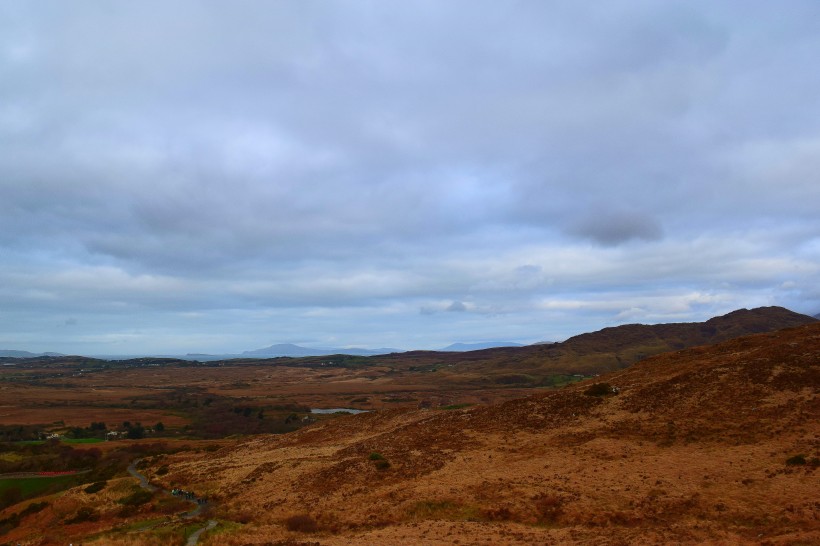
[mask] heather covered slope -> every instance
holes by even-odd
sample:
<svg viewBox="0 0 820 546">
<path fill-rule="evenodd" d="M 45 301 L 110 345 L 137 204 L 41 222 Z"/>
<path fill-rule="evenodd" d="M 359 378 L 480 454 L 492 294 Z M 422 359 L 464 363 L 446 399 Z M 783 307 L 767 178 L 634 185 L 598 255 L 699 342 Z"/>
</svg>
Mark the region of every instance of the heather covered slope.
<svg viewBox="0 0 820 546">
<path fill-rule="evenodd" d="M 813 318 L 793 312 L 781 307 L 764 307 L 749 310 L 743 309 L 699 323 L 672 323 L 652 325 L 634 324 L 608 328 L 595 332 L 582 334 L 566 340 L 561 346 L 567 350 L 580 355 L 592 353 L 607 354 L 619 359 L 620 364 L 638 357 L 691 347 L 717 343 L 745 335 L 766 332 L 813 323 Z"/>
<path fill-rule="evenodd" d="M 612 370 L 626 367 L 648 356 L 686 348 L 717 343 L 745 335 L 774 331 L 817 322 L 811 317 L 796 313 L 781 307 L 763 307 L 749 310 L 742 309 L 699 323 L 671 323 L 651 325 L 633 324 L 608 328 L 595 332 L 582 334 L 568 339 L 557 347 L 563 358 L 573 360 L 578 367 L 587 364 Z"/>
<path fill-rule="evenodd" d="M 711 347 L 700 347 L 650 358 L 628 369 L 599 378 L 620 391 L 602 396 L 586 395 L 590 382 L 495 406 L 449 411 L 395 411 L 352 416 L 279 437 L 262 437 L 206 456 L 182 455 L 172 462 L 165 483 L 183 483 L 219 499 L 218 513 L 223 519 L 245 522 L 210 539 L 206 544 L 263 544 L 292 539 L 321 544 L 397 543 L 420 544 L 509 544 L 540 542 L 621 543 L 713 542 L 789 544 L 820 542 L 817 495 L 820 486 L 813 460 L 820 455 L 820 406 L 817 395 L 820 379 L 820 323 L 782 331 L 739 338 Z"/>
<path fill-rule="evenodd" d="M 814 318 L 779 307 L 762 307 L 750 310 L 742 309 L 703 322 L 689 323 L 672 323 L 651 325 L 633 324 L 607 328 L 594 332 L 578 335 L 560 343 L 511 348 L 496 348 L 457 354 L 432 352 L 414 352 L 373 358 L 373 363 L 378 362 L 403 369 L 412 364 L 417 370 L 438 367 L 439 377 L 425 377 L 422 381 L 450 384 L 471 383 L 479 385 L 507 384 L 549 386 L 553 374 L 598 374 L 625 368 L 649 356 L 695 346 L 713 344 L 741 336 L 778 330 L 817 322 Z M 403 381 L 401 376 L 392 381 Z"/>
</svg>

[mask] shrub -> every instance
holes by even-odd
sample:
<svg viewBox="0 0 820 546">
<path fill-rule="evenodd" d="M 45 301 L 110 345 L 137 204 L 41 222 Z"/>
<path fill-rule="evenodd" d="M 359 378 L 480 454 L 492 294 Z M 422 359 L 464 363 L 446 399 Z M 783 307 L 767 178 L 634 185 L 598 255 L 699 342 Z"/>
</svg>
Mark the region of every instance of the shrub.
<svg viewBox="0 0 820 546">
<path fill-rule="evenodd" d="M 308 514 L 301 514 L 289 517 L 285 522 L 285 526 L 289 531 L 307 533 L 316 533 L 319 529 L 318 523 Z"/>
<path fill-rule="evenodd" d="M 374 463 L 377 470 L 385 470 L 391 467 L 391 465 L 389 461 L 385 460 L 378 460 Z"/>
<path fill-rule="evenodd" d="M 791 457 L 786 460 L 785 464 L 791 466 L 806 465 L 806 460 L 805 455 L 799 454 Z"/>
<path fill-rule="evenodd" d="M 169 469 L 168 465 L 162 465 L 156 472 L 157 475 L 162 476 L 168 474 L 169 470 Z"/>
<path fill-rule="evenodd" d="M 31 514 L 37 513 L 45 508 L 49 505 L 47 502 L 41 502 L 37 503 L 32 503 L 23 510 L 8 517 L 0 520 L 0 537 L 20 525 L 22 519 Z"/>
<path fill-rule="evenodd" d="M 13 529 L 20 525 L 20 514 L 13 514 L 6 518 L 0 520 L 0 536 L 4 535 Z"/>
<path fill-rule="evenodd" d="M 121 499 L 117 503 L 128 506 L 139 506 L 148 502 L 152 499 L 153 493 L 149 491 L 140 489 Z"/>
<path fill-rule="evenodd" d="M 49 503 L 44 501 L 45 502 L 38 502 L 32 503 L 25 508 L 22 512 L 19 513 L 20 517 L 24 517 L 31 514 L 37 513 L 49 506 Z"/>
<path fill-rule="evenodd" d="M 74 517 L 69 519 L 64 522 L 67 524 L 80 523 L 90 521 L 97 521 L 99 518 L 99 514 L 91 507 L 86 506 L 80 508 L 77 512 Z"/>
<path fill-rule="evenodd" d="M 486 509 L 482 510 L 481 514 L 483 518 L 492 521 L 508 521 L 513 519 L 514 517 L 513 513 L 508 508 L 504 507 L 492 509 Z"/>
<path fill-rule="evenodd" d="M 563 513 L 563 509 L 564 499 L 559 496 L 542 493 L 533 497 L 534 504 L 540 521 L 550 523 L 555 522 Z"/>
<path fill-rule="evenodd" d="M 439 500 L 418 501 L 409 511 L 410 515 L 416 518 L 422 519 L 439 518 L 448 514 L 456 514 L 459 510 L 459 506 L 455 503 L 448 500 L 439 501 Z"/>
<path fill-rule="evenodd" d="M 373 452 L 368 456 L 369 460 L 373 461 L 374 465 L 377 470 L 384 470 L 389 469 L 391 465 L 387 459 L 381 454 L 377 452 Z"/>
<path fill-rule="evenodd" d="M 136 507 L 129 505 L 123 505 L 116 515 L 121 518 L 128 518 L 136 514 L 138 510 Z"/>
<path fill-rule="evenodd" d="M 441 409 L 446 410 L 456 410 L 466 408 L 471 406 L 474 404 L 466 403 L 460 403 L 458 404 L 454 404 L 443 406 L 442 405 Z"/>
<path fill-rule="evenodd" d="M 594 396 L 599 397 L 609 395 L 615 392 L 614 388 L 608 383 L 595 383 L 585 390 L 584 394 L 588 396 Z"/>
<path fill-rule="evenodd" d="M 98 492 L 105 488 L 108 482 L 104 481 L 100 481 L 92 484 L 84 488 L 84 492 L 89 494 L 93 494 Z"/>
<path fill-rule="evenodd" d="M 129 428 L 127 428 L 127 433 L 126 435 L 128 439 L 143 439 L 145 436 L 145 429 L 140 423 L 136 423 L 136 425 Z"/>
</svg>

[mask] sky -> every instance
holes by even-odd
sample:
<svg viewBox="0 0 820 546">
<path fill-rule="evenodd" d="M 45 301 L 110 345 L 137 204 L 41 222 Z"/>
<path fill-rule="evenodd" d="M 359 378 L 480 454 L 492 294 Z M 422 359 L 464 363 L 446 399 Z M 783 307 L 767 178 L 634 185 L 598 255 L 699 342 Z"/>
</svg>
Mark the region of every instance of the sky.
<svg viewBox="0 0 820 546">
<path fill-rule="evenodd" d="M 147 1 L 5 1 L 0 3 L 0 349 L 92 354 L 232 353 L 284 342 L 314 347 L 433 349 L 455 342 L 555 340 L 617 324 L 701 321 L 739 308 L 778 305 L 810 315 L 820 311 L 820 3 L 815 0 L 611 0 L 599 3 L 545 0 Z"/>
</svg>

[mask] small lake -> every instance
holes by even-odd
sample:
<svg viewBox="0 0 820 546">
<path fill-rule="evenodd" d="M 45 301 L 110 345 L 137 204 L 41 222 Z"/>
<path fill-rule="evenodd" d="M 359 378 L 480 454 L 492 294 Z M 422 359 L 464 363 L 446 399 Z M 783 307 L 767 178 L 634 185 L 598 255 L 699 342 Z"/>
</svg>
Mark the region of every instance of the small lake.
<svg viewBox="0 0 820 546">
<path fill-rule="evenodd" d="M 311 413 L 316 414 L 332 414 L 340 412 L 344 412 L 352 414 L 364 413 L 368 410 L 363 410 L 348 408 L 311 408 Z"/>
</svg>

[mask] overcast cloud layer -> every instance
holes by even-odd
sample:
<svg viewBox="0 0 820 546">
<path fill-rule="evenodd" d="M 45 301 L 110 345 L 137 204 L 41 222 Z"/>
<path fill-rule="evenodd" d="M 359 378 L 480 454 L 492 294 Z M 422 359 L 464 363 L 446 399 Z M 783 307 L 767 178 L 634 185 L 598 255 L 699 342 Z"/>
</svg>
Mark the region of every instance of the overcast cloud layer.
<svg viewBox="0 0 820 546">
<path fill-rule="evenodd" d="M 592 6 L 574 1 L 445 1 L 29 2 L 0 2 L 0 348 L 94 354 L 234 352 L 286 341 L 313 346 L 435 348 L 457 341 L 507 340 L 525 343 L 552 340 L 621 323 L 701 320 L 742 307 L 780 305 L 809 314 L 820 312 L 820 9 L 818 1 L 668 1 L 614 0 Z"/>
</svg>

